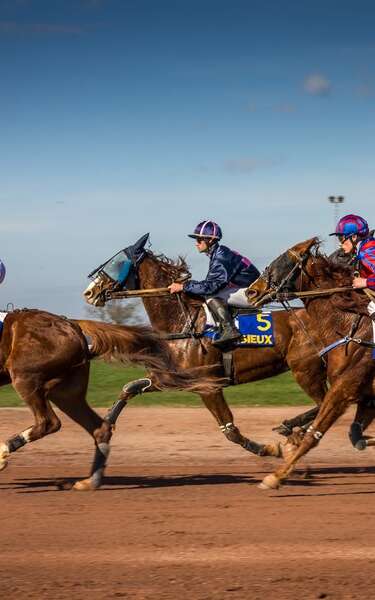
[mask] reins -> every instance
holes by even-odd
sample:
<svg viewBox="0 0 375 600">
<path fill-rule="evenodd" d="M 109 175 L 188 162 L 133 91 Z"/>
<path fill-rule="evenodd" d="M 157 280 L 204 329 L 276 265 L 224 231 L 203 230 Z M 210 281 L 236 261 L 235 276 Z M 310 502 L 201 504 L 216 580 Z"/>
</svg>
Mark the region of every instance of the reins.
<svg viewBox="0 0 375 600">
<path fill-rule="evenodd" d="M 189 339 L 187 338 L 197 339 L 201 345 L 204 353 L 207 351 L 203 344 L 201 339 L 202 335 L 196 330 L 196 323 L 200 309 L 199 305 L 194 315 L 191 314 L 189 305 L 181 299 L 181 294 L 176 294 L 177 299 L 180 309 L 185 320 L 185 324 L 181 332 L 177 333 L 170 333 L 163 335 L 163 339 L 170 340 Z M 166 296 L 171 297 L 170 290 L 168 287 L 163 287 L 159 288 L 147 288 L 136 290 L 131 290 L 115 291 L 107 290 L 105 293 L 105 301 L 111 300 L 128 298 L 141 297 L 139 298 L 161 297 Z M 180 281 L 181 281 L 187 278 L 181 278 Z"/>
<path fill-rule="evenodd" d="M 284 301 L 296 299 L 310 298 L 331 295 L 337 293 L 343 293 L 356 290 L 351 286 L 345 286 L 315 290 L 295 292 L 279 292 L 280 285 L 276 290 L 268 292 L 258 300 L 252 304 L 256 307 L 264 304 L 265 299 L 272 301 Z M 371 295 L 371 299 L 375 299 L 369 290 L 362 290 L 366 293 L 367 291 Z"/>
<path fill-rule="evenodd" d="M 296 292 L 277 292 L 277 298 L 281 298 L 289 300 L 294 299 L 310 297 L 316 297 L 330 295 L 337 293 L 342 293 L 350 291 L 354 291 L 355 288 L 351 286 L 343 286 L 339 287 L 323 289 L 306 291 Z"/>
<path fill-rule="evenodd" d="M 154 288 L 134 290 L 115 291 L 107 290 L 105 293 L 105 299 L 107 300 L 127 298 L 136 297 L 154 297 L 170 295 L 170 291 L 168 287 L 163 287 L 159 288 Z"/>
</svg>

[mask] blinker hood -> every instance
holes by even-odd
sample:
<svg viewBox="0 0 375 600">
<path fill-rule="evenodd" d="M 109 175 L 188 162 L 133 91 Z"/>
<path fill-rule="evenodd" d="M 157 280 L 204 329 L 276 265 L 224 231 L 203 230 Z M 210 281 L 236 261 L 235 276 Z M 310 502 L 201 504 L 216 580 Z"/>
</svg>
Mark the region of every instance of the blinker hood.
<svg viewBox="0 0 375 600">
<path fill-rule="evenodd" d="M 140 238 L 132 245 L 125 248 L 124 251 L 125 253 L 135 266 L 141 261 L 144 256 L 145 252 L 144 247 L 149 238 L 150 233 L 146 233 Z"/>
<path fill-rule="evenodd" d="M 121 253 L 124 252 L 134 266 L 136 266 L 143 258 L 145 254 L 145 250 L 144 247 L 149 238 L 149 232 L 137 240 L 133 245 L 129 246 L 118 252 L 109 259 L 108 259 L 89 273 L 88 277 L 91 278 L 99 271 L 106 269 L 103 269 Z"/>
</svg>

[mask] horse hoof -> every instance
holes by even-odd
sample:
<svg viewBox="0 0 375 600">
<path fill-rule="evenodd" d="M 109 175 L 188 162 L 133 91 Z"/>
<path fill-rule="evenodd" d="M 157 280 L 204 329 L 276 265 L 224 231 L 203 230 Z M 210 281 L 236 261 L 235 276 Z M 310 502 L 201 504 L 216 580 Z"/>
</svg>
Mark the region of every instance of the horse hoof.
<svg viewBox="0 0 375 600">
<path fill-rule="evenodd" d="M 283 436 L 287 437 L 291 435 L 292 435 L 293 431 L 290 427 L 282 423 L 282 424 L 276 427 L 272 428 L 272 432 L 273 431 Z"/>
<path fill-rule="evenodd" d="M 271 475 L 267 475 L 259 485 L 258 487 L 263 490 L 267 490 L 278 489 L 280 485 L 279 479 L 273 474 L 269 474 Z"/>
<path fill-rule="evenodd" d="M 98 486 L 95 486 L 95 485 L 91 478 L 87 478 L 87 479 L 82 480 L 75 482 L 75 483 L 72 488 L 73 489 L 77 491 L 91 491 L 96 490 Z"/>
<path fill-rule="evenodd" d="M 358 440 L 354 446 L 356 450 L 361 451 L 366 450 L 367 446 L 367 442 L 365 438 L 361 438 L 363 439 Z"/>
</svg>

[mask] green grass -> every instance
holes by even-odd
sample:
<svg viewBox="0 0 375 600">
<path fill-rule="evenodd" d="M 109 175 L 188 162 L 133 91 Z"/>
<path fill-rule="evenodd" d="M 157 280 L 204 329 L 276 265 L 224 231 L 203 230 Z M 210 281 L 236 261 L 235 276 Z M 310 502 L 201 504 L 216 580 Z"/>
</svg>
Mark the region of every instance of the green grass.
<svg viewBox="0 0 375 600">
<path fill-rule="evenodd" d="M 311 402 L 294 381 L 290 373 L 285 373 L 275 377 L 247 384 L 231 387 L 225 390 L 225 397 L 230 405 L 257 406 L 286 405 L 296 405 L 311 404 Z M 129 381 L 144 376 L 144 371 L 138 368 L 109 365 L 100 361 L 94 361 L 91 366 L 90 381 L 88 395 L 88 400 L 91 405 L 104 407 L 112 405 L 123 385 Z M 194 394 L 182 392 L 168 392 L 163 393 L 151 393 L 140 396 L 133 402 L 139 405 L 202 406 L 200 398 Z M 10 386 L 0 388 L 0 407 L 22 406 L 23 402 L 18 397 Z"/>
</svg>

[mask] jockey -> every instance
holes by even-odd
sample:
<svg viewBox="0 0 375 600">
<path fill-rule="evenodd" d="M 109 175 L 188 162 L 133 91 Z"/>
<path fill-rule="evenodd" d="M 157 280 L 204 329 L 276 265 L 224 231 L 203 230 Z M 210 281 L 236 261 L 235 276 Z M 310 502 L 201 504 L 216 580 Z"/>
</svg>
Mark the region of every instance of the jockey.
<svg viewBox="0 0 375 600">
<path fill-rule="evenodd" d="M 212 343 L 219 346 L 237 340 L 241 337 L 234 325 L 228 306 L 247 307 L 248 303 L 245 291 L 249 285 L 259 277 L 259 271 L 249 260 L 238 253 L 219 243 L 222 237 L 221 228 L 215 222 L 208 220 L 198 224 L 190 237 L 196 240 L 196 247 L 199 253 L 207 254 L 209 258 L 209 268 L 206 278 L 202 281 L 190 280 L 182 284 L 175 282 L 169 286 L 170 293 L 185 292 L 192 295 L 205 297 L 205 309 L 207 317 L 207 324 L 213 324 L 211 312 L 220 329 L 220 337 Z"/>
<path fill-rule="evenodd" d="M 6 269 L 4 264 L 0 259 L 0 284 L 2 283 L 5 277 L 6 273 Z"/>
<path fill-rule="evenodd" d="M 350 214 L 341 218 L 337 224 L 335 232 L 331 234 L 337 236 L 340 242 L 341 248 L 345 254 L 351 254 L 356 261 L 358 266 L 358 270 L 354 276 L 352 286 L 357 289 L 367 288 L 375 293 L 375 240 L 373 236 L 373 232 L 370 232 L 367 221 L 360 216 Z M 371 301 L 368 305 L 368 311 L 372 320 L 373 334 L 373 338 L 375 342 L 375 301 Z M 375 359 L 375 348 L 372 355 Z"/>
</svg>

